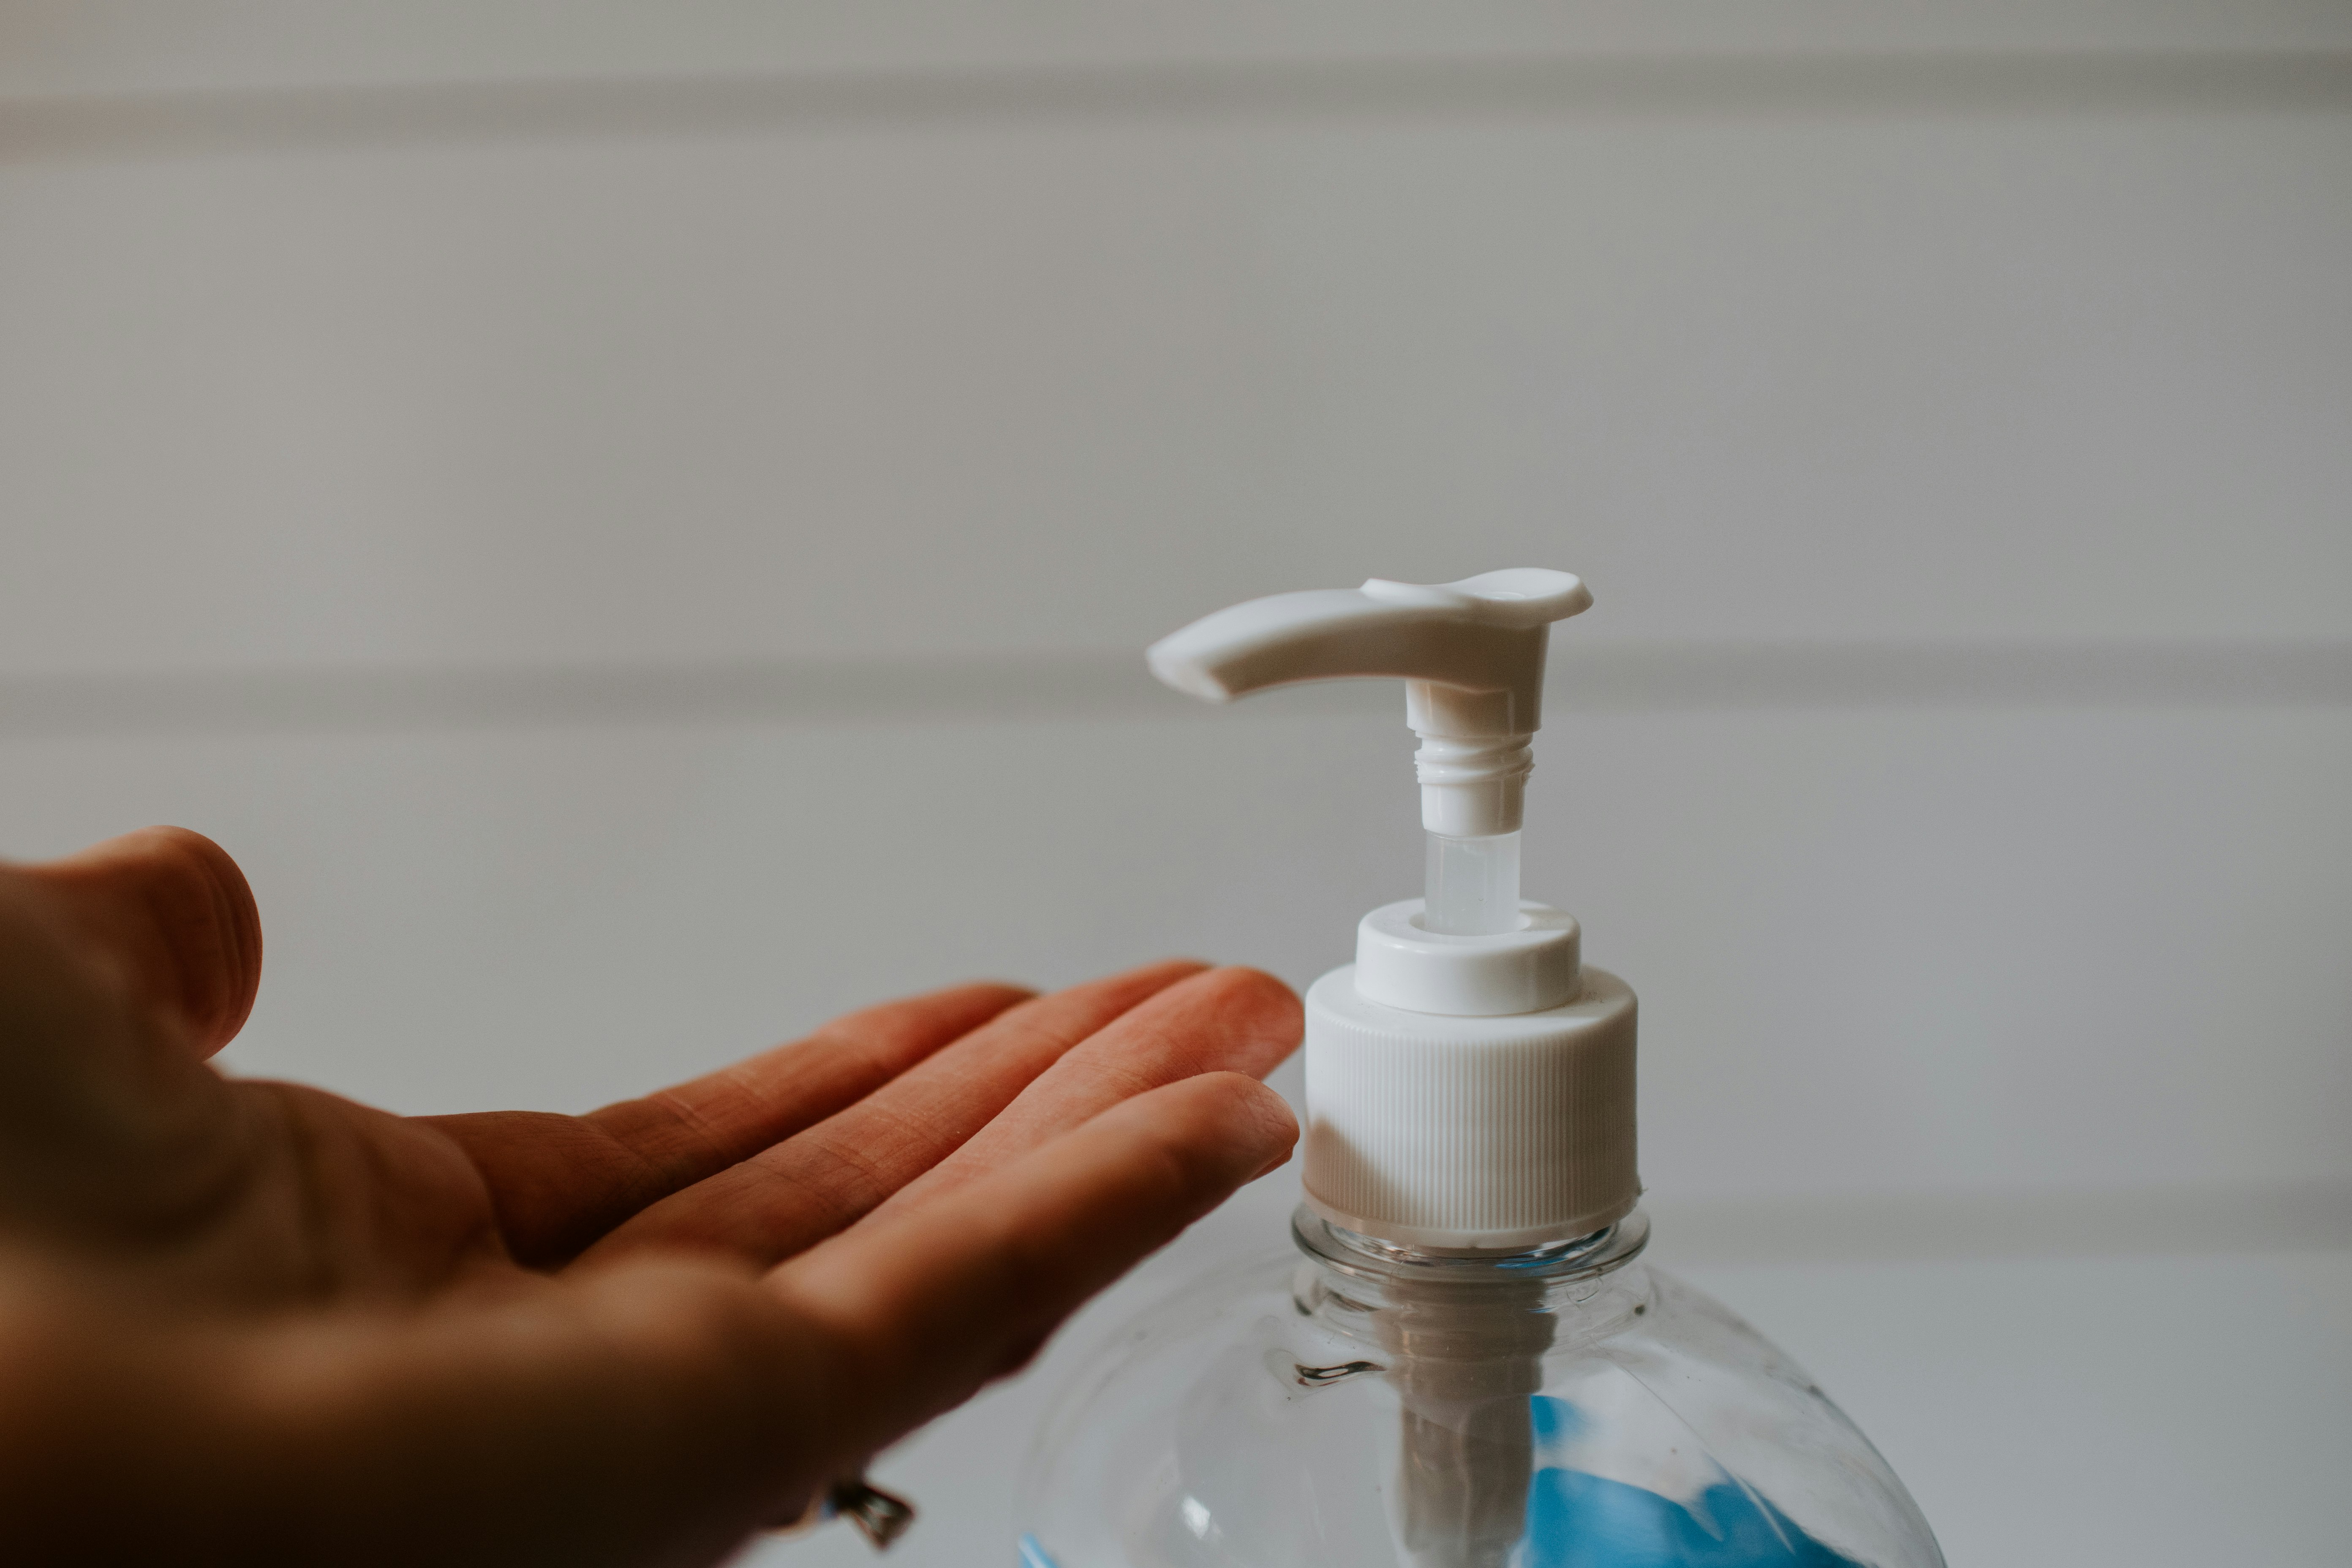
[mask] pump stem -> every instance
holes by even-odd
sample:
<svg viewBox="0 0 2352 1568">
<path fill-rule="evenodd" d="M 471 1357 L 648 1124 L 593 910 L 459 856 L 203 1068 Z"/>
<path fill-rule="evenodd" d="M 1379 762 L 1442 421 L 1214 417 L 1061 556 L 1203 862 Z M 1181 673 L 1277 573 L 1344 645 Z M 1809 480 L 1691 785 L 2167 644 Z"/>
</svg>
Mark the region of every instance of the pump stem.
<svg viewBox="0 0 2352 1568">
<path fill-rule="evenodd" d="M 1496 935 L 1516 931 L 1524 923 L 1519 906 L 1521 836 L 1517 831 L 1485 837 L 1454 837 L 1433 831 L 1426 835 L 1424 929 L 1438 935 Z"/>
</svg>

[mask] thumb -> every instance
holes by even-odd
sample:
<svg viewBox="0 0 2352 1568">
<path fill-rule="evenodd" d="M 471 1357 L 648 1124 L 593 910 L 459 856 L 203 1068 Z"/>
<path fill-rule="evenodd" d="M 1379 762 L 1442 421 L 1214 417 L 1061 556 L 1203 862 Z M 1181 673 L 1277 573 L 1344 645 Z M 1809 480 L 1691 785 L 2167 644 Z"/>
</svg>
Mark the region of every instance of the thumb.
<svg viewBox="0 0 2352 1568">
<path fill-rule="evenodd" d="M 261 973 L 262 940 L 258 913 L 249 886 L 234 859 L 214 841 L 185 828 L 157 826 L 122 835 L 57 861 L 20 868 L 20 874 L 44 887 L 82 940 L 106 958 L 136 996 L 181 1021 L 199 1055 L 210 1057 L 236 1035 L 255 1005 Z"/>
</svg>

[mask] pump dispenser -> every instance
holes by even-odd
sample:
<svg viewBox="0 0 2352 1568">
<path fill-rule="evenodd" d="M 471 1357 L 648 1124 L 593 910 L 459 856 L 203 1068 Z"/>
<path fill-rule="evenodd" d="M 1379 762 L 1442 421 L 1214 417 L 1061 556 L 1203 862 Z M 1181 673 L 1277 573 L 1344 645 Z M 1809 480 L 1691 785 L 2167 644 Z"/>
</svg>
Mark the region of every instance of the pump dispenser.
<svg viewBox="0 0 2352 1568">
<path fill-rule="evenodd" d="M 1617 977 L 1583 963 L 1576 920 L 1518 896 L 1519 840 L 1551 624 L 1590 608 L 1592 595 L 1569 573 L 1520 567 L 1433 586 L 1373 579 L 1357 589 L 1279 594 L 1209 615 L 1151 647 L 1150 667 L 1169 686 L 1214 702 L 1297 681 L 1367 677 L 1404 679 L 1427 845 L 1425 896 L 1373 909 L 1358 924 L 1354 962 L 1323 975 L 1306 994 L 1307 1130 L 1293 1252 L 1203 1280 L 1113 1335 L 1063 1394 L 1033 1450 L 1023 1489 L 1022 1568 L 1940 1568 L 1942 1556 L 1899 1479 L 1807 1375 L 1726 1310 L 1639 1260 L 1648 1236 L 1634 1160 L 1635 996 Z"/>
<path fill-rule="evenodd" d="M 1277 595 L 1213 614 L 1153 645 L 1147 656 L 1154 673 L 1175 689 L 1218 701 L 1291 681 L 1371 676 L 1403 678 L 1427 843 L 1425 897 L 1376 908 L 1359 925 L 1355 964 L 1326 975 L 1307 994 L 1306 1194 L 1316 1212 L 1353 1232 L 1404 1245 L 1466 1251 L 1507 1251 L 1589 1234 L 1629 1213 L 1641 1189 L 1634 1167 L 1634 994 L 1618 979 L 1581 965 L 1580 927 L 1568 913 L 1518 899 L 1519 836 L 1541 705 L 1549 626 L 1592 605 L 1583 583 L 1568 573 L 1522 567 L 1433 586 L 1371 580 L 1360 589 Z"/>
</svg>

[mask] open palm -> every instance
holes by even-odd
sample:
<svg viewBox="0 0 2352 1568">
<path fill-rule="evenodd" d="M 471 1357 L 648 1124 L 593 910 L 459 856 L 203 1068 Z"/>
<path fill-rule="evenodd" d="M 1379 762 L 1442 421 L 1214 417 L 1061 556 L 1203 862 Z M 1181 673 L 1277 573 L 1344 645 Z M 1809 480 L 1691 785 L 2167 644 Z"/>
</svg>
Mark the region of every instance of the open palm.
<svg viewBox="0 0 2352 1568">
<path fill-rule="evenodd" d="M 969 984 L 866 1010 L 716 1074 L 581 1117 L 524 1112 L 404 1119 L 301 1086 L 230 1079 L 206 1064 L 244 1022 L 260 979 L 260 925 L 242 876 L 216 845 L 180 829 L 147 829 L 47 867 L 0 868 L 0 1557 L 7 1561 L 711 1563 L 895 1438 L 1025 1360 L 1074 1307 L 1247 1180 L 1286 1159 L 1296 1128 L 1281 1101 L 1255 1081 L 1297 1043 L 1300 1016 L 1290 992 L 1263 973 L 1171 961 L 1041 997 L 1002 984 Z"/>
</svg>

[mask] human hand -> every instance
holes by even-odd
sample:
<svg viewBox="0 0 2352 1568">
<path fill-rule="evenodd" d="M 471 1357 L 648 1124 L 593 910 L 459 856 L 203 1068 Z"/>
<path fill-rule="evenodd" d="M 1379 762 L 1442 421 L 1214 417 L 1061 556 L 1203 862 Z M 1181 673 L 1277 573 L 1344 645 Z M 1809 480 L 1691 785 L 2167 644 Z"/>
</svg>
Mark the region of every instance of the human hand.
<svg viewBox="0 0 2352 1568">
<path fill-rule="evenodd" d="M 44 867 L 0 868 L 0 1556 L 10 1562 L 713 1563 L 892 1440 L 1025 1361 L 1076 1306 L 1244 1183 L 1286 1160 L 1297 1129 L 1281 1100 L 1256 1082 L 1298 1039 L 1297 1001 L 1264 973 L 1168 962 L 1038 998 L 1003 984 L 969 984 L 862 1011 L 711 1076 L 581 1117 L 520 1112 L 404 1119 L 300 1086 L 226 1079 L 205 1062 L 242 1025 L 259 984 L 260 925 L 242 874 L 209 839 L 152 828 Z"/>
</svg>

